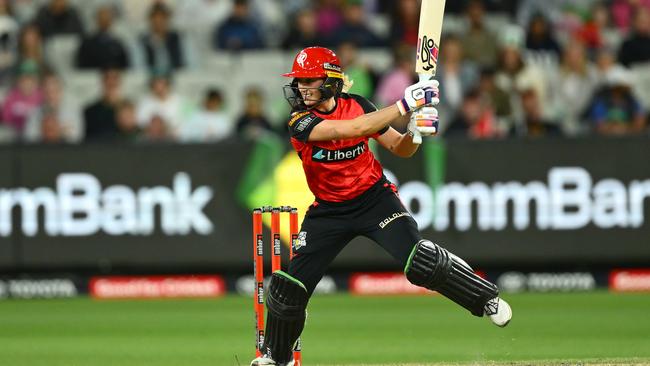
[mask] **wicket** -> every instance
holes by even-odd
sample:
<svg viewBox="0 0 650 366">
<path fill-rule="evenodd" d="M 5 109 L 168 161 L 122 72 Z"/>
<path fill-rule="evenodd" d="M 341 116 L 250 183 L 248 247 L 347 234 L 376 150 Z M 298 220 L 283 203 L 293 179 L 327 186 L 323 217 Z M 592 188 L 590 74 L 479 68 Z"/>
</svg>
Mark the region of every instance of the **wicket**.
<svg viewBox="0 0 650 366">
<path fill-rule="evenodd" d="M 271 213 L 271 268 L 273 272 L 281 269 L 281 249 L 282 245 L 280 237 L 280 213 L 289 213 L 291 242 L 290 251 L 290 258 L 293 258 L 293 245 L 298 236 L 298 209 L 288 206 L 273 207 L 269 206 L 264 206 L 253 210 L 253 256 L 255 280 L 254 303 L 256 334 L 256 357 L 261 356 L 261 349 L 264 343 L 264 244 L 262 215 L 265 213 Z M 301 341 L 298 339 L 294 348 L 294 366 L 302 366 L 301 355 Z"/>
</svg>

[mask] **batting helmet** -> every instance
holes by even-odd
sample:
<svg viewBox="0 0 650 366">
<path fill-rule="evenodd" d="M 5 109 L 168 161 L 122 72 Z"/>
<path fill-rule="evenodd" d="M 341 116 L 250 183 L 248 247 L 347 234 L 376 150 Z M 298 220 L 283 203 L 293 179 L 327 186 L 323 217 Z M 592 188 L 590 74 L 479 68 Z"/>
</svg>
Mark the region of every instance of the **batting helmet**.
<svg viewBox="0 0 650 366">
<path fill-rule="evenodd" d="M 285 97 L 293 109 L 305 109 L 304 101 L 297 87 L 297 83 L 296 78 L 325 78 L 324 83 L 318 88 L 321 92 L 321 97 L 320 102 L 339 95 L 342 91 L 344 79 L 338 56 L 332 50 L 322 47 L 309 47 L 302 50 L 296 55 L 291 72 L 283 74 L 284 77 L 294 78 L 291 84 L 284 87 L 284 91 Z"/>
</svg>

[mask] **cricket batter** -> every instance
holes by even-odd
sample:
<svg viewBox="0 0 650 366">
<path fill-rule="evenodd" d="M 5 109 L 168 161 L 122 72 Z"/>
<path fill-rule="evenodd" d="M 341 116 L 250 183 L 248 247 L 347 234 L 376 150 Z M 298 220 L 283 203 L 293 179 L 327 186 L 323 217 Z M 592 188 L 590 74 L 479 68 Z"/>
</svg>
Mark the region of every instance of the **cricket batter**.
<svg viewBox="0 0 650 366">
<path fill-rule="evenodd" d="M 510 306 L 499 297 L 497 286 L 476 275 L 466 262 L 435 243 L 421 237 L 416 223 L 400 201 L 396 187 L 383 174 L 383 169 L 368 147 L 369 138 L 375 138 L 380 145 L 400 157 L 411 157 L 419 147 L 411 141 L 414 134 L 431 135 L 437 132 L 438 113 L 434 106 L 439 103 L 438 81 L 422 81 L 406 88 L 403 98 L 394 105 L 378 110 L 371 102 L 360 96 L 343 92 L 344 78 L 338 57 L 331 50 L 320 47 L 310 47 L 298 52 L 291 71 L 283 76 L 293 79 L 284 89 L 285 96 L 292 108 L 292 115 L 288 123 L 292 144 L 302 162 L 308 184 L 315 197 L 305 216 L 287 273 L 281 271 L 273 272 L 266 301 L 267 321 L 262 356 L 253 360 L 251 366 L 279 365 L 290 366 L 294 365 L 292 348 L 303 330 L 308 300 L 331 262 L 354 237 L 361 235 L 373 240 L 404 265 L 406 278 L 413 284 L 437 291 L 478 317 L 487 315 L 493 323 L 501 327 L 507 325 L 513 315 Z M 411 115 L 406 134 L 401 134 L 389 125 L 402 115 Z"/>
</svg>

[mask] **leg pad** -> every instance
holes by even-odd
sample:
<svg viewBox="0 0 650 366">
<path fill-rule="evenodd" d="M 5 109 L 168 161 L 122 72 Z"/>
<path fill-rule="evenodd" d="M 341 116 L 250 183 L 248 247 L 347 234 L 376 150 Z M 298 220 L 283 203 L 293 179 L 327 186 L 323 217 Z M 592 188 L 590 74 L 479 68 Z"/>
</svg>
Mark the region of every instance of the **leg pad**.
<svg viewBox="0 0 650 366">
<path fill-rule="evenodd" d="M 303 329 L 306 316 L 306 308 L 309 297 L 308 293 L 304 286 L 300 281 L 281 271 L 276 271 L 272 275 L 266 302 L 267 310 L 267 320 L 264 343 L 264 349 L 261 351 L 272 358 L 278 363 L 286 363 L 292 359 L 292 350 L 295 343 Z"/>
<path fill-rule="evenodd" d="M 445 249 L 427 240 L 420 240 L 415 246 L 407 262 L 405 273 L 408 280 L 414 284 L 440 293 L 468 310 L 475 316 L 483 316 L 485 304 L 491 299 L 498 296 L 497 286 L 476 275 L 470 267 L 463 260 L 449 252 Z"/>
</svg>

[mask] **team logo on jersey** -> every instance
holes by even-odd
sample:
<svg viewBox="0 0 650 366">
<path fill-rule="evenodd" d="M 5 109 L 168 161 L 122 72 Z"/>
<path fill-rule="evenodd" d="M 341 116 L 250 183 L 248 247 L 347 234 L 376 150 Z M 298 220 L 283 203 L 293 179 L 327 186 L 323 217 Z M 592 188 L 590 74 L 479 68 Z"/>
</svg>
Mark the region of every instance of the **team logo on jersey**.
<svg viewBox="0 0 650 366">
<path fill-rule="evenodd" d="M 305 53 L 304 50 L 300 52 L 296 59 L 296 61 L 303 69 L 305 66 L 304 64 L 308 56 L 306 52 Z"/>
<path fill-rule="evenodd" d="M 294 251 L 306 246 L 307 245 L 306 240 L 307 232 L 305 231 L 300 231 L 297 237 L 294 241 L 293 245 L 293 249 Z"/>
<path fill-rule="evenodd" d="M 330 163 L 356 159 L 357 157 L 361 155 L 367 150 L 367 146 L 365 142 L 362 142 L 357 145 L 342 149 L 338 150 L 331 150 L 320 147 L 315 146 L 313 150 L 312 160 L 322 163 Z"/>
</svg>

